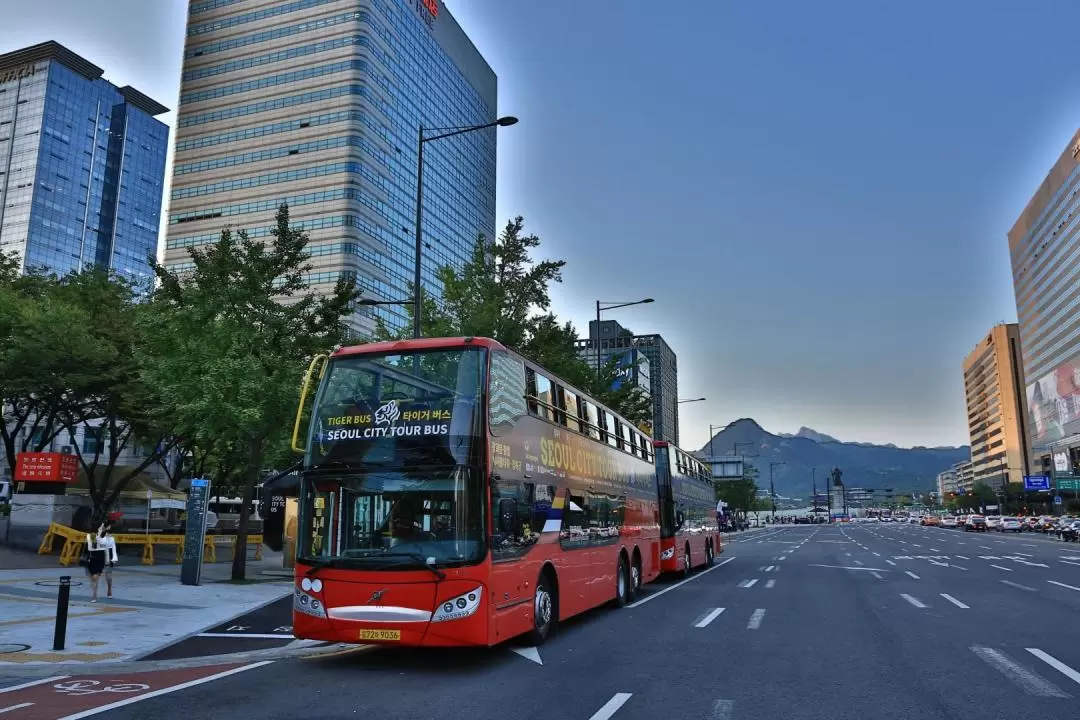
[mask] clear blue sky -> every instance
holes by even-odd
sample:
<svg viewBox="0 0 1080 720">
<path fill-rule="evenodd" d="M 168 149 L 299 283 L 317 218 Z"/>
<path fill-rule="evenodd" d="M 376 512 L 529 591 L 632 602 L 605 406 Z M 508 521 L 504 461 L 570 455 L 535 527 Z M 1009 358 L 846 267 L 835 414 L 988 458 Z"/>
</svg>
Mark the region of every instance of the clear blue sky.
<svg viewBox="0 0 1080 720">
<path fill-rule="evenodd" d="M 585 330 L 595 300 L 628 301 L 651 295 L 657 303 L 610 315 L 640 333 L 661 332 L 679 355 L 681 396 L 709 399 L 682 407 L 683 446 L 700 447 L 709 426 L 749 415 L 776 433 L 806 425 L 846 440 L 936 445 L 967 443 L 960 361 L 991 325 L 1016 319 L 1005 234 L 1080 122 L 1080 65 L 1071 60 L 1080 3 L 1065 1 L 758 1 L 447 0 L 447 4 L 500 76 L 500 112 L 520 116 L 521 124 L 500 132 L 499 221 L 519 213 L 542 238 L 546 255 L 568 259 L 566 282 L 555 291 L 556 311 Z M 6 15 L 0 27 L 0 51 L 55 38 L 103 67 L 112 81 L 131 84 L 171 107 L 177 98 L 186 3 L 178 0 L 35 0 Z"/>
</svg>

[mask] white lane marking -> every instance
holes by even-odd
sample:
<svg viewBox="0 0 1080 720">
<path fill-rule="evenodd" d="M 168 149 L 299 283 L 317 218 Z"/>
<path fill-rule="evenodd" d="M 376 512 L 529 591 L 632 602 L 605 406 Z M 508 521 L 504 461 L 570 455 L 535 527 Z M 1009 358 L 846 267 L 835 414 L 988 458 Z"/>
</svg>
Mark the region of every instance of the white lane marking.
<svg viewBox="0 0 1080 720">
<path fill-rule="evenodd" d="M 259 634 L 255 633 L 251 634 L 237 633 L 199 633 L 196 637 L 223 638 L 240 638 L 263 639 L 287 639 L 291 640 L 295 639 L 293 635 L 289 634 Z"/>
<path fill-rule="evenodd" d="M 537 664 L 542 666 L 543 662 L 536 647 L 510 647 L 511 651 Z"/>
<path fill-rule="evenodd" d="M 1026 557 L 1033 557 L 1033 555 L 1029 553 L 1028 553 L 1017 552 L 1013 554 L 1020 555 Z"/>
<path fill-rule="evenodd" d="M 1031 547 L 1034 548 L 1039 547 L 1035 544 L 1027 543 L 1022 543 L 1023 546 Z"/>
<path fill-rule="evenodd" d="M 1037 648 L 1026 648 L 1027 651 L 1071 679 L 1080 685 L 1080 673 L 1051 655 Z"/>
<path fill-rule="evenodd" d="M 35 704 L 27 702 L 28 703 L 22 703 L 15 705 L 9 706 L 4 708 L 0 708 L 0 715 L 10 712 L 33 706 Z"/>
<path fill-rule="evenodd" d="M 1065 698 L 1069 696 L 1040 675 L 1018 664 L 1003 653 L 991 648 L 979 646 L 972 646 L 971 650 L 993 668 L 1000 672 L 1028 693 L 1036 696 Z"/>
<path fill-rule="evenodd" d="M 694 627 L 698 628 L 702 628 L 706 627 L 721 614 L 725 611 L 725 608 L 714 608 L 697 621 L 695 622 Z"/>
<path fill-rule="evenodd" d="M 210 682 L 229 676 L 268 665 L 274 661 L 267 660 L 249 664 L 190 681 L 156 690 L 78 713 L 66 716 L 59 720 L 78 720 L 139 702 Z"/>
<path fill-rule="evenodd" d="M 751 616 L 747 625 L 747 629 L 751 630 L 755 630 L 759 629 L 761 625 L 766 612 L 766 610 L 758 608 L 754 611 Z"/>
<path fill-rule="evenodd" d="M 776 566 L 772 565 L 770 565 L 764 568 L 765 572 L 770 572 L 774 570 Z"/>
<path fill-rule="evenodd" d="M 901 596 L 903 598 L 912 605 L 917 608 L 926 608 L 927 606 L 917 599 L 910 595 L 902 593 Z"/>
<path fill-rule="evenodd" d="M 1001 583 L 1020 589 L 1031 592 L 1036 592 L 1036 589 L 1014 582 L 1007 580 L 1000 580 Z"/>
<path fill-rule="evenodd" d="M 766 582 L 765 587 L 766 589 L 773 588 L 775 585 L 776 581 L 775 579 L 771 579 Z"/>
<path fill-rule="evenodd" d="M 739 583 L 737 587 L 748 589 L 754 586 L 758 581 L 758 577 L 753 579 L 745 580 Z"/>
<path fill-rule="evenodd" d="M 880 557 L 880 553 L 876 552 L 873 552 L 873 555 L 879 557 Z"/>
<path fill-rule="evenodd" d="M 1059 562 L 1072 565 L 1080 566 L 1080 563 L 1075 562 L 1066 560 L 1060 560 Z"/>
<path fill-rule="evenodd" d="M 617 693 L 595 713 L 591 716 L 589 720 L 608 720 L 632 697 L 632 693 Z"/>
<path fill-rule="evenodd" d="M 905 571 L 905 575 L 906 574 L 912 578 L 917 580 L 921 577 L 910 571 Z"/>
<path fill-rule="evenodd" d="M 880 573 L 875 571 L 876 572 L 871 572 L 871 575 L 880 580 L 884 578 L 883 577 Z"/>
<path fill-rule="evenodd" d="M 708 568 L 689 578 L 680 581 L 655 593 L 649 595 L 627 606 L 629 608 L 635 608 L 661 596 L 666 593 L 679 587 L 689 582 L 696 580 L 721 567 L 737 558 L 733 556 L 719 562 L 712 567 Z"/>
<path fill-rule="evenodd" d="M 958 558 L 967 560 L 971 558 L 961 555 L 956 555 L 957 559 Z"/>
<path fill-rule="evenodd" d="M 939 593 L 940 596 L 962 609 L 970 609 L 970 607 L 952 596 L 948 594 L 944 593 Z"/>
<path fill-rule="evenodd" d="M 725 699 L 719 699 L 714 704 L 712 712 L 709 720 L 731 720 L 734 705 L 734 701 Z"/>
<path fill-rule="evenodd" d="M 931 546 L 930 550 L 936 552 L 940 552 L 941 550 L 937 548 L 932 548 Z"/>
<path fill-rule="evenodd" d="M 922 547 L 922 545 L 915 543 L 913 543 L 913 546 L 916 547 Z"/>
<path fill-rule="evenodd" d="M 845 552 L 845 556 L 850 557 L 852 556 L 852 553 L 848 552 Z"/>
<path fill-rule="evenodd" d="M 1080 592 L 1080 587 L 1078 587 L 1052 580 L 1046 582 L 1065 588 Z"/>
<path fill-rule="evenodd" d="M 860 561 L 856 559 L 852 561 L 857 565 L 862 565 L 864 564 Z"/>
<path fill-rule="evenodd" d="M 886 558 L 885 562 L 893 566 L 895 566 L 897 565 L 894 561 L 887 559 Z"/>
<path fill-rule="evenodd" d="M 979 546 L 980 548 L 989 550 L 993 549 L 989 546 Z"/>
<path fill-rule="evenodd" d="M 1011 568 L 1006 567 L 994 564 L 991 564 L 991 567 L 1006 571 L 1013 571 L 1013 569 Z"/>
<path fill-rule="evenodd" d="M 12 692 L 34 686 L 48 683 L 65 679 L 69 677 L 68 675 L 59 675 L 31 681 L 16 685 L 0 688 L 0 694 Z"/>
<path fill-rule="evenodd" d="M 786 559 L 786 556 L 781 556 L 779 559 L 779 561 L 782 561 Z"/>
</svg>

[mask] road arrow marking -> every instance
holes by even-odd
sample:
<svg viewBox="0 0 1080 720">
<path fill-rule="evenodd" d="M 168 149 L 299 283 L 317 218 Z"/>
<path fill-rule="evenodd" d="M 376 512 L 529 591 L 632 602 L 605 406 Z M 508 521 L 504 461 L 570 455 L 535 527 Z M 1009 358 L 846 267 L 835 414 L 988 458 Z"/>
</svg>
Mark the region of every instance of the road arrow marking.
<svg viewBox="0 0 1080 720">
<path fill-rule="evenodd" d="M 510 649 L 515 653 L 537 664 L 542 666 L 543 662 L 536 647 L 511 647 Z"/>
</svg>

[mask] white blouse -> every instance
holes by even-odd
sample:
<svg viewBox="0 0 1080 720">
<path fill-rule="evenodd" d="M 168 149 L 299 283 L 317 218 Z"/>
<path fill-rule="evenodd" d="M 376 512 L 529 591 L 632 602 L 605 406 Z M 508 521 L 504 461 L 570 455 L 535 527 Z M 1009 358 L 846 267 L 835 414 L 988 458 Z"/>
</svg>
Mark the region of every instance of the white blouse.
<svg viewBox="0 0 1080 720">
<path fill-rule="evenodd" d="M 87 547 L 91 552 L 98 551 L 105 551 L 107 562 L 118 563 L 118 558 L 115 540 L 111 535 L 103 537 L 99 535 L 92 536 L 87 534 Z"/>
</svg>

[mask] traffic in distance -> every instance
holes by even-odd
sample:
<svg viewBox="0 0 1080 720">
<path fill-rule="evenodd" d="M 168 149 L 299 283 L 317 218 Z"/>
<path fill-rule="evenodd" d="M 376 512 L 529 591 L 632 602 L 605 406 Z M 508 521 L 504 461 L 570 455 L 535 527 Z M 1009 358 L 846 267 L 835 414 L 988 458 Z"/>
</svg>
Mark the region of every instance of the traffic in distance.
<svg viewBox="0 0 1080 720">
<path fill-rule="evenodd" d="M 1004 516 L 973 513 L 964 515 L 939 515 L 935 514 L 921 515 L 900 515 L 876 514 L 861 518 L 855 518 L 853 522 L 896 522 L 977 532 L 993 531 L 1019 533 L 1026 532 L 1038 533 L 1067 542 L 1080 542 L 1080 518 L 1071 515 L 1059 516 Z"/>
<path fill-rule="evenodd" d="M 483 338 L 429 338 L 345 347 L 311 361 L 294 429 L 293 448 L 304 455 L 299 501 L 300 520 L 292 627 L 297 638 L 336 642 L 429 646 L 490 646 L 518 636 L 540 645 L 562 620 L 609 602 L 624 607 L 665 570 L 686 572 L 710 564 L 722 549 L 711 476 L 706 465 L 669 443 L 656 442 L 624 418 L 498 342 Z M 300 442 L 305 401 L 315 380 L 319 379 L 303 446 Z"/>
</svg>

